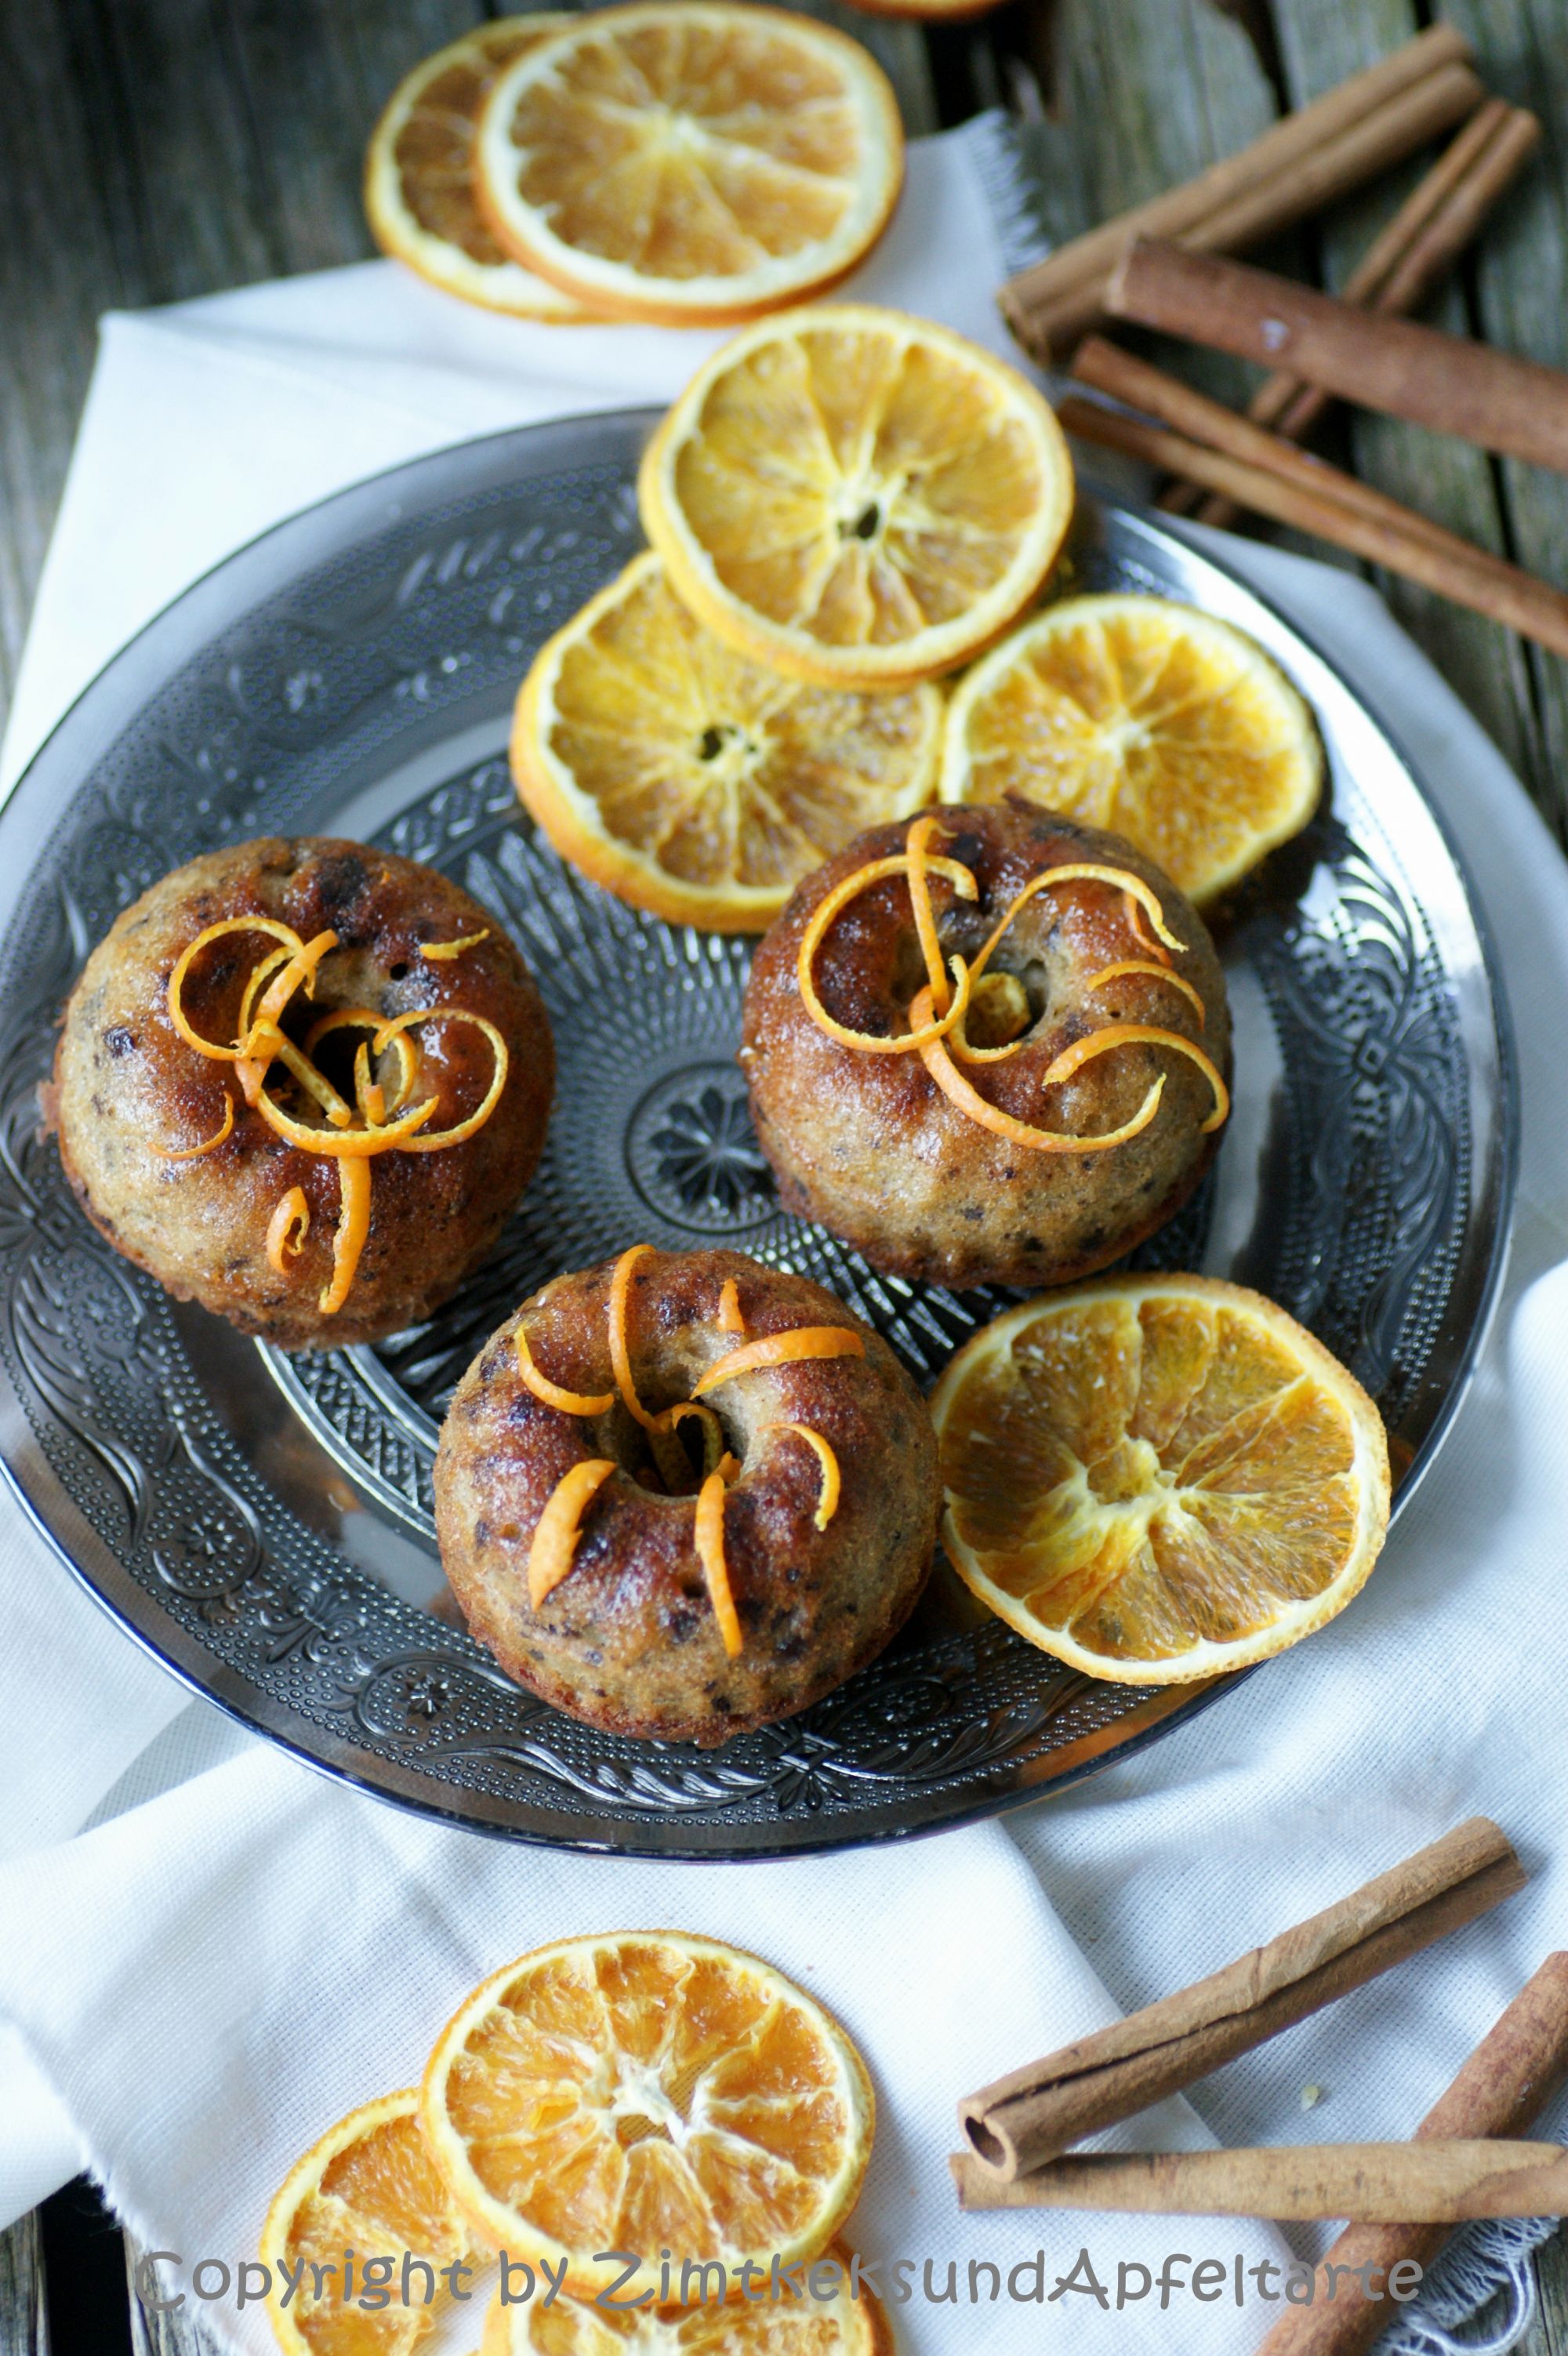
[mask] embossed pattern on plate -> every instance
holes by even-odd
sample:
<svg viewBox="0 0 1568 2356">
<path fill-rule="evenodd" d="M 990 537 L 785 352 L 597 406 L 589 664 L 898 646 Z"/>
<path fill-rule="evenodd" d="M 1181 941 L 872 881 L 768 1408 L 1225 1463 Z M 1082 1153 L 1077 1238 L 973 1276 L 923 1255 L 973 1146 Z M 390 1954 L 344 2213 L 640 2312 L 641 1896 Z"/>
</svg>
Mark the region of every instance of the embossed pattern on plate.
<svg viewBox="0 0 1568 2356">
<path fill-rule="evenodd" d="M 286 523 L 198 584 L 108 669 L 43 751 L 5 814 L 0 1002 L 0 1235 L 5 1249 L 0 1442 L 23 1500 L 92 1589 L 192 1685 L 315 1762 L 403 1803 L 521 1837 L 669 1854 L 752 1856 L 914 1832 L 998 1809 L 1125 1752 L 1211 1697 L 1099 1686 L 1069 1674 L 977 1611 L 944 1572 L 891 1655 L 812 1711 L 707 1754 L 597 1735 L 521 1694 L 467 1635 L 421 1607 L 439 1586 L 431 1544 L 430 1465 L 444 1401 L 481 1339 L 529 1288 L 639 1238 L 673 1247 L 720 1240 L 818 1277 L 874 1322 L 924 1381 L 1002 1301 L 886 1280 L 830 1237 L 783 1214 L 750 1129 L 735 1056 L 748 948 L 638 916 L 569 873 L 519 814 L 500 754 L 510 695 L 533 646 L 637 544 L 630 482 L 642 418 L 529 429 L 423 460 Z M 212 844 L 270 830 L 369 833 L 465 881 L 519 939 L 542 983 L 563 1076 L 544 1163 L 489 1267 L 431 1323 L 378 1349 L 266 1361 L 117 1260 L 78 1213 L 35 1112 L 59 1005 L 91 944 L 153 878 Z M 1499 1007 L 1455 859 L 1396 751 L 1312 650 L 1238 583 L 1157 526 L 1085 498 L 1074 543 L 1075 585 L 1148 588 L 1219 611 L 1271 646 L 1319 712 L 1333 772 L 1332 805 L 1238 910 L 1225 949 L 1237 1023 L 1238 1108 L 1214 1181 L 1139 1257 L 1145 1264 L 1208 1267 L 1262 1286 L 1315 1328 L 1379 1396 L 1402 1466 L 1426 1462 L 1456 1398 L 1501 1260 L 1513 1123 Z"/>
</svg>

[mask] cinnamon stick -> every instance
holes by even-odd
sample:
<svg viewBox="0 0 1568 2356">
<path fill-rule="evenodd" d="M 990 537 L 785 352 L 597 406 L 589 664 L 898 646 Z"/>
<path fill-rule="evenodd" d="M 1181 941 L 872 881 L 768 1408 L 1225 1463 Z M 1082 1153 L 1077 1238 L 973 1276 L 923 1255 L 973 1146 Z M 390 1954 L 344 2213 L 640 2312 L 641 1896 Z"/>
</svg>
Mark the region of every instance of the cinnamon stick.
<svg viewBox="0 0 1568 2356">
<path fill-rule="evenodd" d="M 1010 2182 L 1082 2137 L 1177 2091 L 1483 1912 L 1522 1886 L 1524 1873 L 1506 1836 L 1488 1818 L 1467 1821 L 1347 1897 L 1200 1982 L 993 2083 L 959 2103 L 960 2126 L 977 2159 L 997 2178 Z"/>
<path fill-rule="evenodd" d="M 1065 431 L 1134 457 L 1161 471 L 1181 475 L 1241 506 L 1329 541 L 1513 629 L 1551 650 L 1568 657 L 1568 595 L 1442 528 L 1342 473 L 1280 442 L 1270 467 L 1234 458 L 1176 434 L 1070 398 L 1058 405 Z M 1311 484 L 1297 480 L 1284 469 L 1289 460 L 1313 471 Z"/>
<path fill-rule="evenodd" d="M 1300 2222 L 1350 2217 L 1367 2224 L 1455 2222 L 1470 2219 L 1568 2214 L 1568 2147 L 1548 2143 L 1468 2139 L 1201 2150 L 1193 2152 L 1070 2154 L 1016 2181 L 1002 2182 L 968 2153 L 950 2157 L 961 2210 L 1042 2208 L 1133 2213 L 1251 2217 Z"/>
<path fill-rule="evenodd" d="M 1434 27 L 1309 104 L 1275 123 L 1254 142 L 1190 179 L 1069 242 L 1014 279 L 1003 292 L 1003 309 L 1021 321 L 1109 272 L 1128 240 L 1137 234 L 1179 236 L 1250 191 L 1268 184 L 1277 187 L 1312 153 L 1446 66 L 1473 62 L 1471 46 L 1449 25 Z"/>
<path fill-rule="evenodd" d="M 1372 521 L 1423 539 L 1434 547 L 1462 552 L 1466 560 L 1485 559 L 1487 553 L 1381 492 L 1307 453 L 1122 348 L 1098 337 L 1087 339 L 1074 359 L 1073 377 L 1128 406 L 1146 411 L 1177 433 L 1254 467 L 1262 467 L 1316 498 L 1331 498 Z M 1070 412 L 1077 421 L 1080 408 L 1074 402 Z"/>
<path fill-rule="evenodd" d="M 1471 119 L 1374 241 L 1342 288 L 1343 299 L 1400 316 L 1416 311 L 1477 234 L 1487 215 L 1528 163 L 1542 134 L 1539 117 L 1493 98 Z M 1247 406 L 1247 417 L 1294 442 L 1303 442 L 1331 402 L 1332 396 L 1283 370 L 1266 378 Z M 1215 528 L 1233 524 L 1237 511 L 1231 503 L 1213 497 L 1202 500 L 1190 485 L 1174 485 L 1158 501 L 1168 511 L 1197 514 L 1198 519 Z"/>
<path fill-rule="evenodd" d="M 1185 232 L 1179 242 L 1194 250 L 1237 252 L 1266 241 L 1292 225 L 1330 206 L 1390 169 L 1474 112 L 1486 97 L 1483 86 L 1468 68 L 1451 64 L 1422 80 L 1309 154 L 1285 176 L 1245 190 Z M 1003 289 L 1003 309 L 1015 333 L 1041 357 L 1064 354 L 1106 314 L 1110 271 L 1106 271 L 1021 316 L 1008 289 Z"/>
<path fill-rule="evenodd" d="M 1112 314 L 1273 367 L 1286 366 L 1301 379 L 1361 404 L 1530 463 L 1568 472 L 1568 373 L 1408 320 L 1375 314 L 1246 265 L 1172 244 L 1138 240 L 1113 272 L 1106 296 Z"/>
<path fill-rule="evenodd" d="M 1552 1954 L 1463 2066 L 1450 2086 L 1415 2131 L 1418 2142 L 1484 2136 L 1509 2137 L 1524 2134 L 1568 2075 L 1568 1953 Z M 1369 2283 L 1382 2289 L 1390 2268 L 1405 2260 L 1425 2269 L 1447 2237 L 1444 2225 L 1355 2225 L 1338 2236 L 1318 2269 L 1313 2305 L 1287 2308 L 1262 2343 L 1257 2356 L 1362 2356 L 1389 2322 L 1388 2298 L 1372 2297 Z"/>
</svg>

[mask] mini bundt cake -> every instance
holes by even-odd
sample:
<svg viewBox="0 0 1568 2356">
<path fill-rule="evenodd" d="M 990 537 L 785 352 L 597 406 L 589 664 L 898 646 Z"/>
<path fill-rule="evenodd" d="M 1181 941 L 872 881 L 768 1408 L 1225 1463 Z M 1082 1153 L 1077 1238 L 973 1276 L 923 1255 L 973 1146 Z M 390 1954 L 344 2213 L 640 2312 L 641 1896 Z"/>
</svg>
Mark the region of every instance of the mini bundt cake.
<svg viewBox="0 0 1568 2356">
<path fill-rule="evenodd" d="M 90 958 L 68 1003 L 45 1108 L 71 1183 L 89 1217 L 112 1244 L 170 1290 L 285 1348 L 337 1346 L 381 1338 L 424 1317 L 488 1255 L 542 1153 L 553 1083 L 553 1053 L 545 1009 L 520 953 L 478 902 L 437 872 L 348 840 L 268 839 L 208 853 L 165 877 L 123 913 Z"/>
<path fill-rule="evenodd" d="M 787 1207 L 830 1228 L 886 1272 L 953 1287 L 1052 1285 L 1080 1278 L 1120 1258 L 1175 1215 L 1210 1164 L 1227 1108 L 1230 1032 L 1222 971 L 1201 919 L 1159 869 L 1124 841 L 1018 801 L 962 806 L 865 832 L 804 882 L 757 949 L 746 991 L 743 1054 L 755 1126 Z"/>
<path fill-rule="evenodd" d="M 445 1572 L 472 1631 L 514 1678 L 564 1711 L 612 1732 L 710 1745 L 809 1706 L 875 1657 L 908 1616 L 931 1565 L 940 1501 L 933 1431 L 919 1391 L 886 1344 L 822 1287 L 725 1250 L 660 1254 L 638 1246 L 616 1261 L 555 1279 L 492 1336 L 460 1382 L 443 1429 L 435 1477 L 437 1527 Z"/>
</svg>

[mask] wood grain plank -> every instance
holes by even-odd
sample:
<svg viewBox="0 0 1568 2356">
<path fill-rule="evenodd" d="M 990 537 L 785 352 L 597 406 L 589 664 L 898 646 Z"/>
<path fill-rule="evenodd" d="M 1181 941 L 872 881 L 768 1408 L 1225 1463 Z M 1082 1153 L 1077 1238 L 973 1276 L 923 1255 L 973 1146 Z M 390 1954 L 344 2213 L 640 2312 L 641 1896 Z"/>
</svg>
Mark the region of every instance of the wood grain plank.
<svg viewBox="0 0 1568 2356">
<path fill-rule="evenodd" d="M 1395 613 L 1477 715 L 1538 797 L 1545 786 L 1543 745 L 1536 720 L 1530 668 L 1522 644 L 1513 634 L 1393 576 L 1374 574 Z M 1506 554 L 1509 540 L 1493 466 L 1484 452 L 1362 411 L 1340 424 L 1356 473 L 1482 546 Z M 1413 0 L 1367 0 L 1348 10 L 1337 0 L 1273 0 L 1277 46 L 1291 102 L 1299 105 L 1411 37 L 1421 26 Z M 1337 209 L 1324 224 L 1320 248 L 1322 283 L 1337 288 L 1422 170 L 1419 161 L 1379 184 L 1367 197 Z M 1455 284 L 1428 314 L 1434 323 L 1462 334 L 1471 331 L 1462 290 Z"/>
<path fill-rule="evenodd" d="M 279 274 L 328 268 L 373 252 L 360 195 L 363 154 L 376 118 L 398 80 L 424 56 L 459 36 L 486 14 L 478 0 L 406 0 L 399 7 L 373 0 L 220 0 L 224 71 L 237 93 L 247 128 L 254 196 Z"/>
<path fill-rule="evenodd" d="M 1535 2269 L 1540 2308 L 1530 2328 L 1517 2348 L 1516 2356 L 1568 2356 L 1568 2228 L 1560 2228 L 1536 2255 Z"/>
<path fill-rule="evenodd" d="M 1541 113 L 1545 127 L 1544 165 L 1526 177 L 1479 250 L 1471 282 L 1477 331 L 1500 345 L 1560 367 L 1568 367 L 1568 15 L 1566 0 L 1449 0 L 1444 10 L 1475 41 L 1486 78 L 1498 91 Z M 1568 479 L 1505 462 L 1498 470 L 1508 534 L 1520 562 L 1559 583 L 1568 582 Z M 1531 649 L 1527 659 L 1536 702 L 1541 747 L 1531 787 L 1568 841 L 1568 664 Z"/>
<path fill-rule="evenodd" d="M 918 23 L 877 17 L 843 0 L 788 0 L 788 5 L 798 13 L 809 15 L 844 32 L 872 52 L 886 71 L 898 99 L 906 134 L 909 136 L 926 135 L 939 129 L 945 117 L 939 106 L 927 39 Z"/>
<path fill-rule="evenodd" d="M 144 2306 L 135 2292 L 135 2274 L 144 2252 L 128 2231 L 124 2234 L 133 2356 L 223 2356 L 220 2345 L 200 2321 L 188 2297 L 185 2307 L 173 2312 L 157 2312 Z"/>
<path fill-rule="evenodd" d="M 1043 224 L 1053 241 L 1062 241 L 1197 172 L 1255 137 L 1275 117 L 1275 97 L 1245 27 L 1208 0 L 1121 0 L 1112 10 L 1101 0 L 1060 0 L 1040 62 L 1046 80 L 1046 119 L 1020 127 L 1022 149 L 1038 185 Z M 1149 348 L 1221 400 L 1240 400 L 1249 380 L 1242 366 L 1224 356 Z"/>
<path fill-rule="evenodd" d="M 21 2219 L 0 2234 L 0 2350 L 4 2356 L 49 2356 L 41 2233 L 36 2211 Z"/>
<path fill-rule="evenodd" d="M 102 308 L 137 296 L 120 263 L 92 174 L 92 141 L 72 81 L 72 59 L 58 14 L 0 7 L 0 154 L 6 165 L 5 230 L 0 244 L 0 717 L 4 713 L 92 361 L 97 317 Z"/>
</svg>

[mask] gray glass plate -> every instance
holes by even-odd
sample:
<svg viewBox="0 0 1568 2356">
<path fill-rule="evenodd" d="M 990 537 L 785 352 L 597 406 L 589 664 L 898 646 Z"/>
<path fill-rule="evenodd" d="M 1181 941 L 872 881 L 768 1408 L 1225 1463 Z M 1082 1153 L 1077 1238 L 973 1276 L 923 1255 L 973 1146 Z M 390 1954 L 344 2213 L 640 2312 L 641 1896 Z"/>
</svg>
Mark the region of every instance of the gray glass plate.
<svg viewBox="0 0 1568 2356">
<path fill-rule="evenodd" d="M 566 871 L 518 812 L 503 761 L 508 709 L 529 655 L 639 544 L 632 477 L 650 416 L 637 412 L 518 431 L 434 455 L 338 496 L 263 536 L 188 592 L 107 668 L 45 745 L 0 819 L 0 1211 L 5 1242 L 0 1445 L 20 1498 L 81 1578 L 136 1637 L 201 1693 L 308 1761 L 392 1800 L 510 1836 L 622 1851 L 742 1858 L 916 1833 L 998 1810 L 1091 1770 L 1189 1716 L 1224 1688 L 1138 1690 L 1075 1677 L 979 1612 L 941 1568 L 914 1622 L 884 1661 L 806 1714 L 709 1754 L 595 1734 L 522 1694 L 444 1612 L 430 1519 L 430 1463 L 443 1402 L 479 1341 L 529 1288 L 628 1245 L 724 1241 L 823 1280 L 880 1329 L 923 1381 L 1003 1300 L 897 1284 L 779 1208 L 748 1125 L 735 1054 L 747 947 L 639 917 Z M 102 1244 L 77 1212 L 35 1111 L 61 1003 L 91 944 L 153 879 L 211 846 L 265 831 L 331 830 L 381 840 L 457 875 L 517 937 L 542 982 L 555 1029 L 561 1081 L 545 1162 L 490 1266 L 437 1319 L 381 1348 L 285 1361 L 166 1296 Z M 1085 493 L 1066 573 L 1072 585 L 1165 592 L 1236 621 L 1272 649 L 1314 704 L 1332 760 L 1331 806 L 1256 884 L 1224 942 L 1237 1030 L 1237 1108 L 1213 1183 L 1140 1259 L 1230 1273 L 1273 1294 L 1355 1367 L 1383 1406 L 1405 1483 L 1432 1457 L 1474 1353 L 1503 1258 L 1515 1124 L 1500 997 L 1455 857 L 1402 756 L 1317 653 L 1237 581 L 1157 525 Z"/>
</svg>

